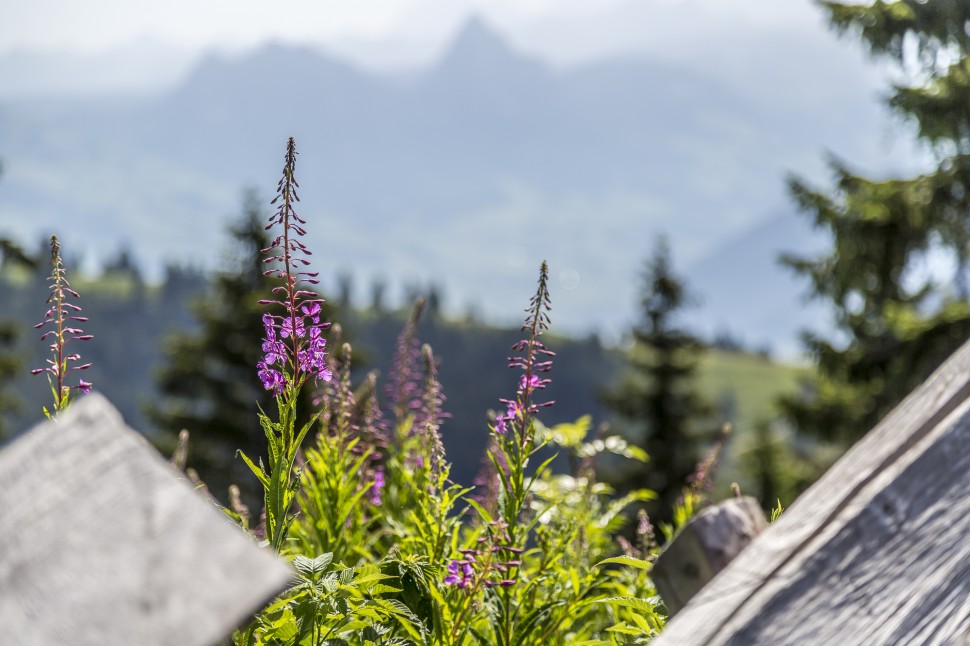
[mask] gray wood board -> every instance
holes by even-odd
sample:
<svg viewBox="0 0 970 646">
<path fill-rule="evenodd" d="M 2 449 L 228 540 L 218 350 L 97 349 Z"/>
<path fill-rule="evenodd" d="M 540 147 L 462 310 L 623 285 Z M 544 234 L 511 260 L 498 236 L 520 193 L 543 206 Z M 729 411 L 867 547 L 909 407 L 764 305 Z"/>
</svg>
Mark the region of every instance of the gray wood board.
<svg viewBox="0 0 970 646">
<path fill-rule="evenodd" d="M 970 344 L 966 344 L 838 462 L 672 619 L 655 643 L 660 646 L 706 644 L 785 644 L 830 643 L 846 644 L 957 643 L 970 629 L 970 476 Z"/>
<path fill-rule="evenodd" d="M 0 641 L 6 645 L 154 645 L 207 646 L 218 643 L 290 583 L 292 571 L 272 553 L 260 549 L 210 503 L 202 499 L 138 433 L 126 427 L 118 412 L 102 397 L 93 393 L 78 400 L 59 420 L 38 425 L 0 453 Z"/>
</svg>

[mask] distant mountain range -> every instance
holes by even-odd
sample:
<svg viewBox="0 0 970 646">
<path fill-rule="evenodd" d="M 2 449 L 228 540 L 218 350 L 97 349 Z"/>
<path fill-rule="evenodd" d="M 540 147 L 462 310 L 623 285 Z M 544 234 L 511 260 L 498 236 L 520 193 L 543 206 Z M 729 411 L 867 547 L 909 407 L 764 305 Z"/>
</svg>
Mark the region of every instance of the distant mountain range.
<svg viewBox="0 0 970 646">
<path fill-rule="evenodd" d="M 803 286 L 773 262 L 780 250 L 805 251 L 820 243 L 785 203 L 782 177 L 790 169 L 817 174 L 826 141 L 851 159 L 876 160 L 873 123 L 881 119 L 870 92 L 834 75 L 832 86 L 818 88 L 819 101 L 793 100 L 807 93 L 794 77 L 789 87 L 758 84 L 758 69 L 747 86 L 720 81 L 715 60 L 707 70 L 676 68 L 661 60 L 621 59 L 558 71 L 509 47 L 486 23 L 472 19 L 437 63 L 420 73 L 397 77 L 365 72 L 314 50 L 272 44 L 236 57 L 208 56 L 171 90 L 150 96 L 0 102 L 0 154 L 7 170 L 0 182 L 0 233 L 29 241 L 56 229 L 70 250 L 101 260 L 125 244 L 157 274 L 165 260 L 217 266 L 226 252 L 223 229 L 239 208 L 241 188 L 252 185 L 268 198 L 276 186 L 286 137 L 295 135 L 301 155 L 297 172 L 317 268 L 327 277 L 350 271 L 358 278 L 358 299 L 372 280 L 387 280 L 394 289 L 433 282 L 444 287 L 446 310 L 473 307 L 493 320 L 514 321 L 544 258 L 553 266 L 554 324 L 569 333 L 600 331 L 614 339 L 635 318 L 638 273 L 657 233 L 669 235 L 676 262 L 705 303 L 688 318 L 701 331 L 729 330 L 749 342 L 794 352 L 795 330 L 822 317 L 802 309 Z M 780 66 L 786 51 L 765 52 L 766 65 Z M 839 101 L 830 112 L 818 109 L 828 95 Z"/>
</svg>

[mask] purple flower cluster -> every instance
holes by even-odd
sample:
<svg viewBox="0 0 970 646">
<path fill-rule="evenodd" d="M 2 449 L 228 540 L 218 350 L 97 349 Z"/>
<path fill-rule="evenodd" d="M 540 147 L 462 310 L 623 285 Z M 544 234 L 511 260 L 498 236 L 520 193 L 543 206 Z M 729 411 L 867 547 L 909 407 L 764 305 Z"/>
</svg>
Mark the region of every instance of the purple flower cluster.
<svg viewBox="0 0 970 646">
<path fill-rule="evenodd" d="M 476 584 L 476 567 L 481 577 L 480 583 L 487 587 L 505 587 L 513 585 L 516 580 L 509 578 L 494 580 L 488 577 L 489 573 L 494 570 L 506 578 L 509 570 L 520 566 L 520 560 L 511 560 L 496 562 L 491 558 L 481 559 L 481 551 L 476 549 L 459 550 L 464 558 L 451 560 L 447 567 L 447 574 L 443 581 L 447 585 L 455 585 L 460 588 L 465 588 Z M 498 545 L 493 548 L 492 552 L 503 550 L 519 554 L 522 550 L 506 546 Z"/>
<path fill-rule="evenodd" d="M 502 435 L 506 434 L 508 430 L 508 424 L 513 424 L 521 419 L 523 410 L 519 402 L 515 400 L 499 399 L 507 407 L 505 413 L 496 415 L 495 420 L 495 430 Z"/>
<path fill-rule="evenodd" d="M 517 390 L 515 400 L 499 399 L 506 407 L 506 412 L 495 417 L 495 430 L 502 435 L 506 434 L 509 424 L 517 424 L 521 426 L 525 424 L 526 411 L 530 415 L 536 414 L 539 408 L 550 406 L 555 402 L 550 401 L 539 403 L 533 403 L 533 394 L 536 390 L 545 388 L 552 381 L 547 378 L 540 378 L 538 374 L 532 372 L 521 376 Z M 551 360 L 533 364 L 532 369 L 538 371 L 546 372 L 551 369 Z M 548 350 L 539 341 L 532 341 L 536 352 L 553 356 L 552 352 Z M 516 367 L 516 364 L 510 363 L 510 367 Z"/>
<path fill-rule="evenodd" d="M 456 585 L 460 588 L 464 588 L 468 586 L 472 583 L 474 574 L 474 569 L 470 560 L 464 559 L 456 559 L 449 562 L 447 569 L 448 575 L 444 578 L 444 583 L 450 585 Z"/>
<path fill-rule="evenodd" d="M 329 325 L 320 321 L 322 298 L 303 286 L 318 284 L 317 273 L 298 270 L 310 264 L 305 257 L 312 254 L 300 240 L 307 233 L 303 226 L 307 223 L 296 213 L 294 205 L 299 199 L 296 190 L 298 186 L 294 176 L 296 153 L 294 139 L 289 138 L 282 177 L 278 185 L 278 192 L 272 203 L 279 203 L 277 210 L 270 218 L 267 230 L 278 225 L 282 230 L 267 249 L 261 251 L 268 256 L 263 262 L 282 264 L 263 273 L 278 279 L 282 282 L 272 290 L 276 300 L 261 300 L 260 304 L 282 306 L 284 315 L 264 314 L 263 321 L 265 332 L 262 348 L 265 357 L 257 365 L 258 375 L 265 388 L 279 395 L 291 387 L 294 394 L 309 376 L 327 381 L 332 377 L 326 358 L 326 341 L 323 337 L 323 331 Z"/>
<path fill-rule="evenodd" d="M 373 475 L 372 485 L 368 492 L 370 502 L 375 506 L 380 506 L 382 503 L 382 491 L 386 483 L 385 480 L 384 471 L 382 467 L 377 467 Z"/>
<path fill-rule="evenodd" d="M 326 341 L 322 334 L 327 324 L 321 323 L 320 317 L 321 307 L 319 302 L 313 301 L 302 305 L 296 317 L 277 317 L 267 313 L 263 315 L 265 335 L 262 345 L 264 357 L 257 365 L 259 377 L 265 388 L 276 394 L 281 394 L 287 385 L 287 362 L 292 364 L 294 375 L 311 375 L 318 380 L 331 381 L 332 374 L 327 362 Z M 290 361 L 295 348 L 296 362 Z M 291 345 L 283 340 L 290 340 Z"/>
<path fill-rule="evenodd" d="M 79 391 L 86 394 L 90 392 L 92 384 L 81 378 L 77 386 L 71 387 L 64 383 L 70 372 L 87 370 L 92 364 L 71 365 L 80 362 L 80 355 L 76 353 L 67 354 L 67 343 L 73 341 L 87 341 L 94 337 L 89 334 L 85 334 L 79 325 L 88 321 L 87 317 L 80 316 L 81 308 L 75 304 L 68 301 L 69 298 L 79 299 L 79 294 L 72 289 L 67 279 L 60 252 L 60 244 L 56 236 L 52 236 L 50 241 L 52 272 L 50 278 L 50 294 L 47 300 L 48 307 L 44 320 L 34 326 L 37 330 L 49 325 L 53 328 L 42 334 L 41 340 L 53 339 L 50 345 L 51 357 L 46 360 L 48 367 L 31 370 L 31 374 L 47 373 L 55 399 L 54 412 L 61 410 L 68 404 L 72 391 Z"/>
</svg>

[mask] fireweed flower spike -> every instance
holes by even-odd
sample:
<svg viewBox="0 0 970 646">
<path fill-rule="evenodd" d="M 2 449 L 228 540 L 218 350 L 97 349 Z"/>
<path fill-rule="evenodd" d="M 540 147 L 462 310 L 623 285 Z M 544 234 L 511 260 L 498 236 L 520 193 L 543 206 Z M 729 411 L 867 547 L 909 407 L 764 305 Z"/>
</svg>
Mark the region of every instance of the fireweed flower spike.
<svg viewBox="0 0 970 646">
<path fill-rule="evenodd" d="M 361 419 L 358 431 L 366 445 L 371 446 L 379 457 L 387 446 L 388 441 L 380 404 L 377 395 L 377 371 L 370 371 L 365 379 L 361 391 L 361 400 L 363 404 Z"/>
<path fill-rule="evenodd" d="M 433 492 L 438 493 L 438 486 L 443 484 L 441 476 L 446 467 L 444 449 L 439 431 L 440 426 L 443 419 L 450 416 L 442 411 L 442 406 L 446 400 L 437 377 L 437 363 L 430 345 L 424 344 L 421 349 L 421 353 L 425 369 L 425 376 L 424 391 L 422 396 L 421 421 L 421 428 L 417 430 L 421 434 L 423 446 L 423 455 L 429 458 Z"/>
<path fill-rule="evenodd" d="M 272 290 L 277 299 L 259 301 L 263 305 L 279 305 L 283 310 L 283 314 L 263 314 L 265 335 L 262 347 L 264 359 L 256 365 L 263 387 L 277 395 L 295 394 L 309 377 L 329 381 L 332 376 L 326 360 L 326 340 L 322 334 L 329 324 L 321 322 L 322 298 L 305 287 L 318 284 L 317 273 L 305 271 L 310 262 L 305 258 L 312 254 L 300 239 L 306 234 L 305 221 L 295 212 L 295 203 L 300 201 L 296 190 L 299 186 L 294 177 L 296 154 L 294 138 L 290 138 L 287 145 L 283 174 L 278 184 L 277 195 L 270 203 L 279 205 L 270 219 L 266 230 L 276 227 L 282 231 L 273 239 L 271 246 L 261 252 L 267 256 L 263 262 L 274 266 L 263 273 L 278 279 L 283 283 Z"/>
<path fill-rule="evenodd" d="M 542 262 L 537 290 L 530 300 L 522 330 L 525 338 L 512 346 L 513 355 L 508 358 L 510 368 L 521 370 L 514 399 L 501 399 L 505 411 L 495 417 L 488 456 L 500 484 L 496 509 L 500 517 L 487 522 L 486 550 L 492 559 L 501 550 L 522 550 L 528 541 L 530 526 L 522 517 L 533 484 L 548 467 L 551 457 L 533 470 L 529 468 L 529 461 L 542 446 L 536 446 L 534 417 L 539 408 L 551 405 L 551 401 L 537 402 L 537 393 L 551 382 L 543 376 L 551 370 L 553 354 L 539 339 L 549 326 L 550 298 L 548 288 L 548 264 Z M 509 587 L 519 579 L 519 560 L 495 561 L 495 569 L 503 576 L 498 582 L 488 576 L 486 586 Z M 502 605 L 501 616 L 510 617 L 514 614 L 512 595 L 504 594 L 499 597 Z M 511 622 L 502 622 L 500 643 L 513 643 Z"/>
<path fill-rule="evenodd" d="M 553 353 L 538 339 L 548 328 L 550 320 L 548 313 L 551 308 L 548 286 L 548 266 L 545 261 L 541 264 L 538 288 L 526 310 L 527 316 L 521 329 L 527 337 L 513 345 L 512 349 L 515 354 L 508 359 L 510 368 L 517 368 L 523 371 L 519 381 L 515 399 L 501 399 L 506 411 L 495 417 L 494 430 L 504 437 L 510 430 L 523 448 L 532 443 L 530 419 L 537 413 L 539 408 L 553 405 L 553 401 L 535 402 L 536 391 L 545 389 L 551 380 L 542 376 L 551 370 Z"/>
<path fill-rule="evenodd" d="M 299 200 L 295 176 L 296 148 L 292 137 L 287 144 L 283 171 L 273 203 L 278 207 L 269 220 L 266 230 L 276 229 L 277 233 L 270 246 L 261 251 L 269 268 L 263 274 L 279 281 L 272 291 L 274 298 L 258 302 L 271 308 L 262 318 L 265 333 L 262 345 L 262 360 L 257 363 L 257 374 L 264 387 L 276 396 L 278 418 L 274 421 L 261 411 L 260 422 L 269 443 L 268 465 L 256 464 L 245 454 L 239 454 L 264 486 L 266 541 L 278 552 L 282 549 L 294 517 L 290 511 L 299 489 L 300 475 L 295 470 L 296 456 L 303 439 L 317 418 L 296 427 L 297 400 L 308 379 L 330 381 L 332 377 L 323 332 L 329 325 L 321 321 L 322 299 L 309 287 L 318 283 L 317 274 L 306 270 L 311 253 L 301 240 L 306 234 L 305 221 L 296 213 L 295 205 Z"/>
<path fill-rule="evenodd" d="M 422 426 L 421 374 L 420 365 L 422 358 L 421 346 L 417 336 L 417 327 L 425 307 L 425 299 L 419 298 L 415 302 L 407 322 L 397 340 L 396 350 L 393 358 L 388 382 L 385 390 L 390 407 L 394 423 L 401 426 L 409 415 L 413 415 L 412 432 Z"/>
<path fill-rule="evenodd" d="M 77 365 L 80 361 L 80 354 L 67 352 L 67 344 L 71 341 L 86 341 L 94 338 L 80 329 L 79 325 L 88 321 L 87 317 L 80 316 L 81 308 L 68 300 L 80 298 L 78 293 L 71 288 L 67 278 L 60 251 L 60 244 L 56 236 L 52 236 L 50 242 L 52 272 L 50 278 L 50 294 L 47 300 L 48 307 L 44 320 L 34 326 L 37 330 L 49 325 L 53 328 L 42 334 L 41 340 L 53 339 L 50 344 L 51 358 L 47 359 L 47 367 L 33 370 L 32 374 L 47 373 L 54 400 L 53 410 L 43 409 L 44 414 L 50 418 L 67 408 L 73 396 L 79 391 L 83 393 L 90 392 L 92 384 L 80 377 L 77 386 L 70 386 L 65 383 L 70 372 L 87 370 L 91 363 Z"/>
</svg>

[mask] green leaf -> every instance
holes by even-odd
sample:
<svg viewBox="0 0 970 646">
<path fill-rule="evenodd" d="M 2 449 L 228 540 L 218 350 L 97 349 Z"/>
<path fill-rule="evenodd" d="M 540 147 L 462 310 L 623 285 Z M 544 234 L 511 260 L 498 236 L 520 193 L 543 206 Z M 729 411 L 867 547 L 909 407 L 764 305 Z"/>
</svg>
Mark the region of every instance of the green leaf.
<svg viewBox="0 0 970 646">
<path fill-rule="evenodd" d="M 547 619 L 554 608 L 566 605 L 564 601 L 553 601 L 541 605 L 530 612 L 521 622 L 517 622 L 516 628 L 513 635 L 513 643 L 519 644 L 525 642 L 527 636 Z"/>
<path fill-rule="evenodd" d="M 649 561 L 628 556 L 619 556 L 602 560 L 595 565 L 595 567 L 600 567 L 606 564 L 616 564 L 625 565 L 642 570 L 649 570 L 652 564 Z"/>
<path fill-rule="evenodd" d="M 385 584 L 377 583 L 370 587 L 368 593 L 372 595 L 378 595 L 398 593 L 402 591 L 400 588 L 396 588 Z"/>
<path fill-rule="evenodd" d="M 293 565 L 297 572 L 307 578 L 316 579 L 320 574 L 324 573 L 332 561 L 333 557 L 333 553 L 325 553 L 312 559 L 304 556 L 296 556 L 293 561 Z"/>
<path fill-rule="evenodd" d="M 782 514 L 784 510 L 782 505 L 780 499 L 776 499 L 777 501 L 776 506 L 772 509 L 770 517 L 769 523 L 774 523 Z"/>
<path fill-rule="evenodd" d="M 609 633 L 610 632 L 633 636 L 641 634 L 641 630 L 629 625 L 625 622 L 622 622 L 607 629 Z"/>
<path fill-rule="evenodd" d="M 346 568 L 339 573 L 339 580 L 342 585 L 350 585 L 354 578 L 354 568 Z"/>
<path fill-rule="evenodd" d="M 624 596 L 612 597 L 592 600 L 586 603 L 605 603 L 617 606 L 630 608 L 644 613 L 655 614 L 656 610 L 655 606 L 648 601 L 637 597 Z"/>
<path fill-rule="evenodd" d="M 269 488 L 269 480 L 267 475 L 262 468 L 256 466 L 248 456 L 241 450 L 237 450 L 237 455 L 240 456 L 253 473 L 255 474 L 262 484 L 264 488 Z"/>
<path fill-rule="evenodd" d="M 476 510 L 482 519 L 487 525 L 493 522 L 493 519 L 490 513 L 476 501 L 470 498 L 465 500 L 468 504 L 470 506 Z"/>
<path fill-rule="evenodd" d="M 636 614 L 631 614 L 630 618 L 644 633 L 649 634 L 657 631 L 660 627 L 654 621 L 653 625 L 644 615 Z"/>
<path fill-rule="evenodd" d="M 526 490 L 527 491 L 529 490 L 534 482 L 542 477 L 551 463 L 559 456 L 558 452 L 552 455 L 540 464 L 540 466 L 535 470 L 534 475 L 530 479 L 530 483 Z"/>
</svg>

